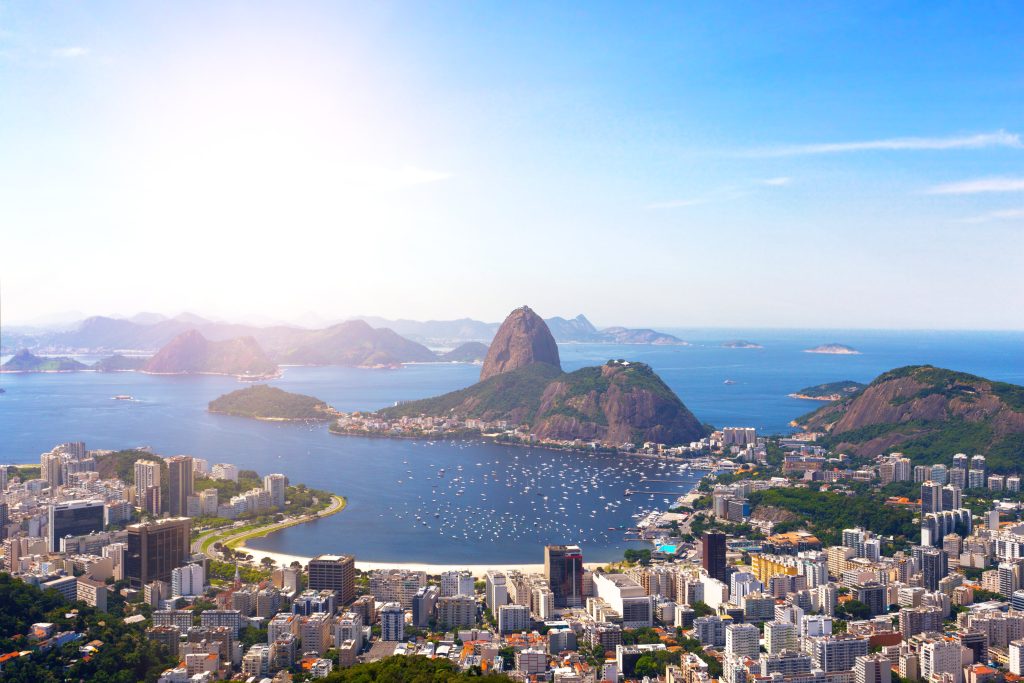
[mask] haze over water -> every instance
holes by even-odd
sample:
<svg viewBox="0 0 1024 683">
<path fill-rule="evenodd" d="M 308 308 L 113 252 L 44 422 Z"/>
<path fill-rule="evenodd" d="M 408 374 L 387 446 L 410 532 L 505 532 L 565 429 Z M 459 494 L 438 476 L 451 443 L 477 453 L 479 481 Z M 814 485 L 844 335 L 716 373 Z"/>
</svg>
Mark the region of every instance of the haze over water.
<svg viewBox="0 0 1024 683">
<path fill-rule="evenodd" d="M 84 440 L 90 448 L 125 448 L 147 444 L 162 455 L 185 453 L 266 473 L 279 470 L 295 481 L 347 495 L 350 507 L 337 516 L 289 529 L 252 544 L 257 547 L 296 555 L 347 551 L 362 560 L 477 564 L 539 561 L 544 542 L 581 542 L 588 560 L 603 561 L 620 557 L 626 543 L 607 528 L 630 525 L 640 510 L 663 505 L 666 495 L 621 497 L 625 488 L 645 488 L 644 478 L 684 480 L 675 470 L 648 461 L 514 448 L 475 442 L 434 443 L 332 436 L 324 427 L 269 423 L 207 414 L 206 402 L 242 386 L 231 378 L 79 373 L 64 375 L 2 375 L 0 382 L 8 391 L 0 399 L 0 463 L 38 462 L 38 455 L 62 440 Z M 905 364 L 928 363 L 1015 383 L 1024 383 L 1024 333 L 713 330 L 669 330 L 697 345 L 689 347 L 627 346 L 572 344 L 559 346 L 566 371 L 620 357 L 649 363 L 702 421 L 718 426 L 749 425 L 769 434 L 788 431 L 788 421 L 819 404 L 787 398 L 788 393 L 813 384 L 844 379 L 867 381 L 885 370 Z M 429 396 L 472 384 L 479 374 L 479 366 L 438 364 L 409 366 L 397 371 L 332 368 L 287 368 L 277 387 L 320 397 L 341 410 L 372 410 L 400 400 Z M 856 357 L 804 354 L 804 348 L 828 342 L 844 343 L 864 352 Z M 765 345 L 763 349 L 724 349 L 721 341 L 742 338 Z M 660 484 L 656 490 L 687 491 L 691 483 Z M 122 392 L 137 397 L 136 402 L 110 400 Z"/>
</svg>

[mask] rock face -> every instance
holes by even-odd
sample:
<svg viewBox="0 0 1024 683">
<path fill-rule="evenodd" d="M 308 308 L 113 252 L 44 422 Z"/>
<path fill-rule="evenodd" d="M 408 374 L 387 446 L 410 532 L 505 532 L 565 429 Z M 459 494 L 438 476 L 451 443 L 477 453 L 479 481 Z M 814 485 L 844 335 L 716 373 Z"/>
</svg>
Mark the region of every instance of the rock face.
<svg viewBox="0 0 1024 683">
<path fill-rule="evenodd" d="M 503 322 L 489 348 L 480 376 L 483 381 L 500 374 L 519 369 L 534 363 L 544 363 L 560 369 L 560 360 L 556 342 L 543 319 L 526 305 L 513 311 Z"/>
<path fill-rule="evenodd" d="M 885 372 L 859 392 L 797 419 L 795 423 L 807 430 L 826 433 L 828 441 L 839 450 L 865 456 L 871 456 L 899 449 L 920 461 L 945 461 L 955 452 L 986 454 L 993 468 L 1003 469 L 1019 465 L 1020 453 L 1024 451 L 1024 387 L 930 366 L 909 366 Z"/>
<path fill-rule="evenodd" d="M 247 337 L 214 342 L 208 340 L 196 330 L 189 330 L 178 335 L 148 360 L 141 369 L 146 372 L 164 374 L 221 374 L 240 375 L 249 374 L 260 375 L 277 373 L 277 367 L 266 355 L 254 339 Z"/>
</svg>

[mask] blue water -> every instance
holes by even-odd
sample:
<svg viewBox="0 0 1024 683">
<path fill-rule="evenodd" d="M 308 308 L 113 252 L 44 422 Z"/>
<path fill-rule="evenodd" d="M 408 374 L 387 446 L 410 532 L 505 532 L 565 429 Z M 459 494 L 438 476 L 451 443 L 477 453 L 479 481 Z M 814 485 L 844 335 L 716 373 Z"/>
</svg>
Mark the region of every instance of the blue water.
<svg viewBox="0 0 1024 683">
<path fill-rule="evenodd" d="M 428 443 L 332 436 L 324 428 L 268 423 L 207 414 L 207 401 L 243 385 L 229 378 L 80 373 L 63 375 L 2 375 L 0 382 L 8 391 L 0 397 L 0 462 L 38 462 L 38 455 L 61 441 L 83 440 L 92 448 L 120 448 L 147 445 L 163 455 L 182 453 L 265 472 L 282 471 L 292 479 L 348 496 L 349 509 L 328 519 L 290 529 L 253 544 L 257 547 L 289 553 L 346 552 L 365 560 L 464 563 L 539 562 L 544 542 L 581 542 L 588 560 L 604 561 L 620 557 L 626 543 L 607 527 L 627 526 L 639 510 L 662 504 L 666 495 L 622 497 L 623 489 L 648 487 L 643 478 L 680 479 L 684 477 L 648 462 L 504 447 L 485 443 Z M 561 345 L 563 366 L 569 370 L 617 357 L 650 363 L 701 420 L 717 425 L 753 426 L 764 432 L 786 432 L 790 420 L 818 405 L 785 396 L 805 386 L 843 379 L 866 381 L 894 366 L 928 363 L 1024 384 L 1024 333 L 678 330 L 673 333 L 696 344 L 688 347 Z M 288 368 L 275 385 L 322 398 L 341 410 L 372 410 L 400 400 L 429 396 L 471 384 L 480 372 L 477 366 L 441 364 L 407 366 L 399 371 L 334 368 Z M 860 349 L 862 356 L 832 356 L 801 353 L 804 348 L 833 341 Z M 763 349 L 724 349 L 721 340 L 743 338 L 765 345 Z M 655 490 L 686 491 L 691 484 L 662 484 Z M 112 395 L 131 394 L 139 401 L 113 401 Z"/>
</svg>

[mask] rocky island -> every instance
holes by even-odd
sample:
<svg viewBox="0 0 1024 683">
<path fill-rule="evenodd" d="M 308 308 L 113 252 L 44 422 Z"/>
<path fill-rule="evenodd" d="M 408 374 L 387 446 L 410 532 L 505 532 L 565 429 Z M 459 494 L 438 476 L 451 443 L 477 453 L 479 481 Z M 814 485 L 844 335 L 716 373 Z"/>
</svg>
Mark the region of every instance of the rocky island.
<svg viewBox="0 0 1024 683">
<path fill-rule="evenodd" d="M 331 419 L 338 414 L 327 404 L 312 396 L 288 392 L 268 385 L 257 385 L 226 394 L 210 402 L 208 406 L 208 412 L 263 420 L 282 421 L 323 421 Z"/>
<path fill-rule="evenodd" d="M 804 388 L 787 396 L 804 400 L 827 401 L 837 401 L 850 396 L 863 389 L 866 385 L 854 381 L 847 380 L 835 382 L 826 383 Z"/>
<path fill-rule="evenodd" d="M 835 343 L 830 343 L 803 350 L 806 353 L 840 355 L 859 355 L 860 351 L 846 345 Z"/>
<path fill-rule="evenodd" d="M 728 340 L 730 341 L 723 342 L 721 346 L 724 348 L 737 349 L 761 349 L 764 347 L 759 344 L 745 340 Z"/>
<path fill-rule="evenodd" d="M 370 415 L 343 415 L 332 429 L 339 433 L 379 433 L 401 435 L 478 432 L 562 446 L 589 443 L 620 447 L 648 442 L 672 445 L 688 444 L 710 433 L 647 364 L 617 360 L 567 373 L 561 369 L 557 345 L 544 320 L 526 306 L 513 311 L 503 323 L 489 349 L 478 384 L 437 397 L 402 403 Z"/>
</svg>

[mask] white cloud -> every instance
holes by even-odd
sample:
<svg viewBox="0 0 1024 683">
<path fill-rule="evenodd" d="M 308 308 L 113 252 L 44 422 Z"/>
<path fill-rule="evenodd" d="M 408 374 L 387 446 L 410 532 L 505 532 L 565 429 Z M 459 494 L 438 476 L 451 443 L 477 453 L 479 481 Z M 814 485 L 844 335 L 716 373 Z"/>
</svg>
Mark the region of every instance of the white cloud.
<svg viewBox="0 0 1024 683">
<path fill-rule="evenodd" d="M 450 179 L 453 174 L 446 172 L 405 165 L 395 175 L 394 179 L 397 185 L 402 186 L 410 186 L 438 182 Z"/>
<path fill-rule="evenodd" d="M 1024 192 L 1024 178 L 998 177 L 989 177 L 938 185 L 927 189 L 927 194 L 954 195 L 1007 192 Z"/>
<path fill-rule="evenodd" d="M 52 56 L 59 58 L 72 59 L 82 58 L 88 56 L 91 52 L 91 50 L 87 48 L 79 46 L 70 46 L 52 50 Z"/>
<path fill-rule="evenodd" d="M 977 216 L 965 219 L 960 222 L 972 224 L 984 223 L 998 221 L 1020 219 L 1024 219 L 1024 209 L 1007 209 L 994 211 Z"/>
<path fill-rule="evenodd" d="M 1018 134 L 1000 130 L 995 132 L 955 137 L 931 138 L 916 137 L 894 138 L 863 141 L 809 144 L 756 149 L 749 152 L 752 156 L 788 156 L 830 154 L 880 150 L 885 151 L 975 149 L 993 147 L 1024 148 L 1024 142 Z"/>
<path fill-rule="evenodd" d="M 767 186 L 776 187 L 784 186 L 789 184 L 793 181 L 791 177 L 777 177 L 773 178 L 769 178 L 758 181 L 759 184 Z"/>
</svg>

